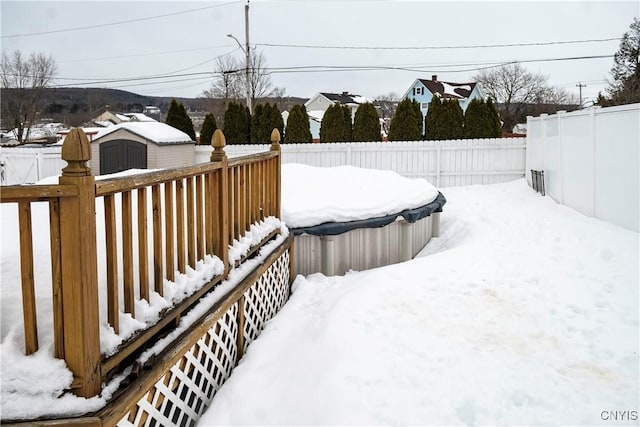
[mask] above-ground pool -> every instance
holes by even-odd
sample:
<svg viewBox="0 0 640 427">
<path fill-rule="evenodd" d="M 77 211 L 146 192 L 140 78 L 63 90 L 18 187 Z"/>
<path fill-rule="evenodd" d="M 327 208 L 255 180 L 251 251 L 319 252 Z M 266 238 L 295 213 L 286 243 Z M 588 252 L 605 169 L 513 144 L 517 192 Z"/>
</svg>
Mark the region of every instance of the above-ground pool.
<svg viewBox="0 0 640 427">
<path fill-rule="evenodd" d="M 282 168 L 282 218 L 295 236 L 294 265 L 295 273 L 306 275 L 318 272 L 328 275 L 340 275 L 350 270 L 363 270 L 409 260 L 421 251 L 431 238 L 439 234 L 439 216 L 446 201 L 445 197 L 425 179 L 404 177 L 392 171 L 360 168 L 350 166 L 328 167 L 315 167 L 297 164 L 284 164 Z"/>
<path fill-rule="evenodd" d="M 419 253 L 426 245 L 432 237 L 438 237 L 439 231 L 440 214 L 446 201 L 445 197 L 440 192 L 434 201 L 415 209 L 407 209 L 397 213 L 374 218 L 345 222 L 330 222 L 310 227 L 291 228 L 290 231 L 295 235 L 294 254 L 294 263 L 295 273 L 305 275 L 318 272 L 328 275 L 341 275 L 350 270 L 359 271 L 409 260 Z"/>
</svg>

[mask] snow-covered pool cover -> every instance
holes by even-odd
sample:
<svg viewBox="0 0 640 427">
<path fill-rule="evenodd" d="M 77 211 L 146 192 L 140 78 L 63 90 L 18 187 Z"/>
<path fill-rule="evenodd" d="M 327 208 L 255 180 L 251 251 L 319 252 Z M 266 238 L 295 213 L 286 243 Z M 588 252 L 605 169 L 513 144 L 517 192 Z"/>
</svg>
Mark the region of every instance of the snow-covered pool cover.
<svg viewBox="0 0 640 427">
<path fill-rule="evenodd" d="M 146 121 L 144 122 L 127 122 L 106 128 L 98 133 L 94 138 L 94 141 L 102 137 L 121 129 L 126 129 L 142 137 L 157 143 L 164 144 L 192 142 L 191 138 L 186 133 L 164 123 L 153 121 Z"/>
<path fill-rule="evenodd" d="M 425 179 L 417 179 L 405 178 L 394 172 L 359 168 L 347 166 L 325 168 L 296 164 L 283 164 L 282 169 L 282 219 L 289 228 L 310 227 L 329 222 L 345 222 L 375 218 L 398 213 L 404 210 L 417 208 L 433 202 L 439 194 L 438 190 Z"/>
</svg>

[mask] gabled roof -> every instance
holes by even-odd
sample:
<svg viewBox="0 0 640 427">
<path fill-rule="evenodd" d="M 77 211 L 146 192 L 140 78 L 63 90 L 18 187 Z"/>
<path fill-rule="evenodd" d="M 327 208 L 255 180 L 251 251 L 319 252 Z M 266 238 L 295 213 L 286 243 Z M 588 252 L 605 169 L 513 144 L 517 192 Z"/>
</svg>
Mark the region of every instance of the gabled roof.
<svg viewBox="0 0 640 427">
<path fill-rule="evenodd" d="M 175 128 L 164 123 L 155 121 L 151 122 L 146 121 L 144 122 L 126 122 L 105 128 L 100 131 L 93 140 L 94 143 L 101 138 L 114 132 L 123 129 L 135 134 L 152 142 L 159 144 L 191 143 L 193 142 L 187 134 Z"/>
<path fill-rule="evenodd" d="M 333 102 L 338 102 L 343 105 L 350 104 L 360 104 L 370 102 L 368 99 L 359 95 L 351 94 L 347 92 L 343 92 L 342 94 L 330 93 L 323 93 L 319 93 Z"/>
<path fill-rule="evenodd" d="M 450 98 L 465 99 L 469 97 L 478 83 L 473 82 L 467 83 L 461 83 L 445 82 L 436 80 L 418 79 L 431 93 L 435 95 L 437 94 L 443 98 Z"/>
<path fill-rule="evenodd" d="M 125 113 L 124 115 L 129 118 L 129 121 L 150 122 L 156 122 L 157 120 L 142 113 Z"/>
</svg>

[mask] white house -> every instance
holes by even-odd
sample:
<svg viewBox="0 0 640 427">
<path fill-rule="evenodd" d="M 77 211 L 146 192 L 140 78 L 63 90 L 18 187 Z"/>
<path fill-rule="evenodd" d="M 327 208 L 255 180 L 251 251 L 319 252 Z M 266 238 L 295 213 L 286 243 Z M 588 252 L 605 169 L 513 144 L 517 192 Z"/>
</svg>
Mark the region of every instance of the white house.
<svg viewBox="0 0 640 427">
<path fill-rule="evenodd" d="M 438 96 L 442 99 L 457 99 L 464 113 L 471 100 L 476 99 L 486 99 L 479 83 L 475 82 L 463 83 L 459 83 L 439 81 L 437 75 L 432 75 L 431 80 L 423 79 L 416 79 L 403 96 L 403 99 L 413 99 L 418 102 L 424 119 L 428 110 L 429 104 L 434 96 Z"/>
<path fill-rule="evenodd" d="M 341 94 L 333 93 L 318 93 L 309 99 L 304 105 L 309 116 L 311 133 L 314 140 L 319 140 L 319 134 L 320 124 L 325 111 L 332 105 L 339 103 L 348 106 L 351 110 L 352 120 L 354 117 L 356 111 L 361 104 L 373 101 L 362 96 L 353 94 L 349 94 L 349 92 L 342 92 Z"/>
</svg>

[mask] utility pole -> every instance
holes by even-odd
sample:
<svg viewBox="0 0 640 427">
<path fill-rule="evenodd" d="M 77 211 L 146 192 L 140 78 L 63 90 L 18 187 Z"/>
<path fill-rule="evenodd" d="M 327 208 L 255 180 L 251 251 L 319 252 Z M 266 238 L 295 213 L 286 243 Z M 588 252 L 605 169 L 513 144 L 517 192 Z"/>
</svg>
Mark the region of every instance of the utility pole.
<svg viewBox="0 0 640 427">
<path fill-rule="evenodd" d="M 580 82 L 575 86 L 579 88 L 579 96 L 580 104 L 579 102 L 580 108 L 581 110 L 582 108 L 582 88 L 587 86 L 585 85 L 584 85 Z"/>
<path fill-rule="evenodd" d="M 249 30 L 249 0 L 247 0 L 247 4 L 245 6 L 245 39 L 246 43 L 244 48 L 238 39 L 231 34 L 227 34 L 227 37 L 234 39 L 240 48 L 245 54 L 245 68 L 246 90 L 246 104 L 250 114 L 252 114 L 251 91 L 250 68 L 250 53 Z"/>
<path fill-rule="evenodd" d="M 245 35 L 246 45 L 245 49 L 246 61 L 246 71 L 245 69 L 246 77 L 247 103 L 250 115 L 252 114 L 251 91 L 251 84 L 249 68 L 250 66 L 250 54 L 249 31 L 249 0 L 247 0 L 247 4 L 245 6 Z"/>
</svg>

